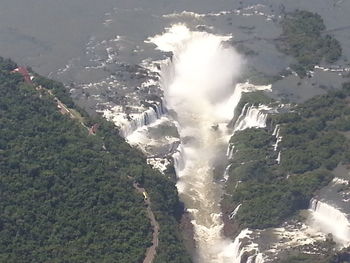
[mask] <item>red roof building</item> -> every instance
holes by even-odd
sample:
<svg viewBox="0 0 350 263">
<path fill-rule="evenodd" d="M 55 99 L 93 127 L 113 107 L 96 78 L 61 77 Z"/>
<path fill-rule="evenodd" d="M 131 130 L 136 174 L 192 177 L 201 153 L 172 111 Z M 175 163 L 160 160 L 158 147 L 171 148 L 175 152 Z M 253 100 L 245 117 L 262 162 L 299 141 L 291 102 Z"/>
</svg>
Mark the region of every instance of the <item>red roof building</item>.
<svg viewBox="0 0 350 263">
<path fill-rule="evenodd" d="M 31 79 L 31 77 L 27 69 L 28 68 L 23 67 L 19 67 L 17 68 L 11 72 L 15 72 L 18 73 L 22 75 L 26 83 L 30 84 L 34 84 L 33 83 Z"/>
</svg>

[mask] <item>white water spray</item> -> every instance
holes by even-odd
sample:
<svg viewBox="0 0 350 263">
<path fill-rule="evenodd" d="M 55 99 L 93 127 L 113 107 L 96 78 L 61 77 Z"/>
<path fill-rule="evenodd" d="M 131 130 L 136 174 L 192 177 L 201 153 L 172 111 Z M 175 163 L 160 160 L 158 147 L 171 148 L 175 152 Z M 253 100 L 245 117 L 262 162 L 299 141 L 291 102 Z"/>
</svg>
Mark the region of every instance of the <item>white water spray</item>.
<svg viewBox="0 0 350 263">
<path fill-rule="evenodd" d="M 220 201 L 221 191 L 220 186 L 213 182 L 213 167 L 217 157 L 228 142 L 229 136 L 226 131 L 226 127 L 233 116 L 234 110 L 240 99 L 240 95 L 234 94 L 234 80 L 239 74 L 242 63 L 242 59 L 231 47 L 225 46 L 224 41 L 231 37 L 221 36 L 201 32 L 191 31 L 184 25 L 175 25 L 162 35 L 155 37 L 149 40 L 156 44 L 160 50 L 173 52 L 173 57 L 162 69 L 162 81 L 167 107 L 177 112 L 177 118 L 182 145 L 181 151 L 182 160 L 176 155 L 176 169 L 179 179 L 178 185 L 181 191 L 181 197 L 189 211 L 192 213 L 197 245 L 197 262 L 211 262 L 222 263 L 235 262 L 235 249 L 233 241 L 224 238 L 222 233 L 223 223 L 221 218 Z"/>
<path fill-rule="evenodd" d="M 151 124 L 155 122 L 159 119 L 164 115 L 166 111 L 163 106 L 163 102 L 149 102 L 152 106 L 147 109 L 143 107 L 137 107 L 137 112 L 130 114 L 126 114 L 124 109 L 120 106 L 116 106 L 106 110 L 102 111 L 104 117 L 109 120 L 113 121 L 119 129 L 122 137 L 126 138 L 132 134 L 137 130 L 143 127 Z"/>
<path fill-rule="evenodd" d="M 271 85 L 263 86 L 255 86 L 248 83 L 241 83 L 234 85 L 235 78 L 239 75 L 242 64 L 242 59 L 233 48 L 224 43 L 231 38 L 227 36 L 219 36 L 203 32 L 191 31 L 184 25 L 174 25 L 163 34 L 150 38 L 149 42 L 156 44 L 159 50 L 173 52 L 173 57 L 163 65 L 161 74 L 162 86 L 165 96 L 165 102 L 168 109 L 173 110 L 177 113 L 176 123 L 181 139 L 181 145 L 178 152 L 174 154 L 175 168 L 179 180 L 177 184 L 181 199 L 185 202 L 188 211 L 192 214 L 197 248 L 197 254 L 196 261 L 202 263 L 239 263 L 244 252 L 253 248 L 241 247 L 241 238 L 245 233 L 241 233 L 233 242 L 222 235 L 223 223 L 221 216 L 220 201 L 222 193 L 220 186 L 213 181 L 213 168 L 218 161 L 226 160 L 225 151 L 231 135 L 227 128 L 228 124 L 234 117 L 235 110 L 241 98 L 243 92 L 249 92 L 257 90 L 271 90 Z M 239 120 L 239 130 L 251 127 L 266 127 L 267 106 L 261 106 L 248 108 Z M 262 262 L 263 258 L 257 253 L 251 260 Z M 229 151 L 228 155 L 234 150 Z M 254 247 L 254 251 L 258 250 Z"/>
<path fill-rule="evenodd" d="M 262 128 L 266 127 L 266 122 L 268 114 L 267 113 L 268 110 L 271 110 L 271 108 L 264 105 L 255 106 L 253 105 L 248 106 L 248 104 L 246 104 L 242 110 L 242 112 L 235 125 L 234 130 L 235 131 L 241 131 L 246 129 L 255 127 Z"/>
<path fill-rule="evenodd" d="M 312 199 L 310 203 L 310 207 L 311 213 L 310 224 L 312 228 L 318 231 L 325 233 L 331 233 L 335 241 L 339 244 L 345 247 L 350 244 L 350 222 L 346 214 L 341 211 L 335 207 L 323 202 L 316 199 Z"/>
</svg>

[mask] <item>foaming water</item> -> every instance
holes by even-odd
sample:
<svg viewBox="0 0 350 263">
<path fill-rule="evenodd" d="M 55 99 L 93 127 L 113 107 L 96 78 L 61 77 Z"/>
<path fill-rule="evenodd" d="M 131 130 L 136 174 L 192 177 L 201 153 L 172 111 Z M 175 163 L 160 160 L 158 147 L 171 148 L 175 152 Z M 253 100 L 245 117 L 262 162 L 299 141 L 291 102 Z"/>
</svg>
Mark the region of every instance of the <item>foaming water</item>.
<svg viewBox="0 0 350 263">
<path fill-rule="evenodd" d="M 266 121 L 268 114 L 263 111 L 267 111 L 271 109 L 265 105 L 261 105 L 257 106 L 252 105 L 248 107 L 246 103 L 243 109 L 241 115 L 238 119 L 235 125 L 234 130 L 235 131 L 239 131 L 254 127 L 258 127 L 262 128 L 266 127 Z"/>
<path fill-rule="evenodd" d="M 313 229 L 320 231 L 324 233 L 331 233 L 335 241 L 339 244 L 345 247 L 350 244 L 350 222 L 345 213 L 341 212 L 339 209 L 324 202 L 320 201 L 316 199 L 312 199 L 310 203 L 311 216 L 310 220 L 310 224 Z"/>
<path fill-rule="evenodd" d="M 162 68 L 162 86 L 164 91 L 167 108 L 174 110 L 177 114 L 178 127 L 182 143 L 181 150 L 175 157 L 176 170 L 179 178 L 178 186 L 181 193 L 181 197 L 192 216 L 195 230 L 195 237 L 197 244 L 197 254 L 196 261 L 201 263 L 212 262 L 220 263 L 235 262 L 236 254 L 235 244 L 223 236 L 222 231 L 223 225 L 219 203 L 220 203 L 221 191 L 220 186 L 213 181 L 213 169 L 215 161 L 222 153 L 222 149 L 228 142 L 227 125 L 233 116 L 234 110 L 240 99 L 240 94 L 235 93 L 234 80 L 239 74 L 243 59 L 231 48 L 223 43 L 230 37 L 210 34 L 204 32 L 190 31 L 185 25 L 174 25 L 165 33 L 150 39 L 160 50 L 173 52 L 173 57 Z"/>
</svg>

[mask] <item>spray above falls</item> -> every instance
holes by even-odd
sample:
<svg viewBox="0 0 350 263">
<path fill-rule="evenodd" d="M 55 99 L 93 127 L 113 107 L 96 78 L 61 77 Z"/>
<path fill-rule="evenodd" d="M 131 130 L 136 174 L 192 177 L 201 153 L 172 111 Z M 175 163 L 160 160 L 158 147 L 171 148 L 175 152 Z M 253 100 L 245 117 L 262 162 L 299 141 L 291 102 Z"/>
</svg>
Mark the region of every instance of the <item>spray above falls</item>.
<svg viewBox="0 0 350 263">
<path fill-rule="evenodd" d="M 168 108 L 182 111 L 187 110 L 192 113 L 197 113 L 201 116 L 205 116 L 215 122 L 226 122 L 232 118 L 233 112 L 232 104 L 229 99 L 233 95 L 234 89 L 234 81 L 240 73 L 242 65 L 242 59 L 232 47 L 225 45 L 225 41 L 229 40 L 231 36 L 221 36 L 210 34 L 205 32 L 191 31 L 184 25 L 174 25 L 164 34 L 150 39 L 151 42 L 155 43 L 160 50 L 174 53 L 172 59 L 168 61 L 168 65 L 162 67 L 162 87 L 164 91 L 166 103 Z"/>
<path fill-rule="evenodd" d="M 196 258 L 198 262 L 215 262 L 219 263 L 234 262 L 236 250 L 234 243 L 224 238 L 222 234 L 223 223 L 221 217 L 220 204 L 221 188 L 213 182 L 213 168 L 218 158 L 226 156 L 224 150 L 227 145 L 229 137 L 227 133 L 226 126 L 233 117 L 234 110 L 241 96 L 235 90 L 234 82 L 240 72 L 242 65 L 242 59 L 234 49 L 224 43 L 231 37 L 210 34 L 205 32 L 191 31 L 184 25 L 174 25 L 163 34 L 150 39 L 161 51 L 173 52 L 173 57 L 163 65 L 161 79 L 167 108 L 176 112 L 175 120 L 178 124 L 178 128 L 181 139 L 181 149 L 182 167 L 176 167 L 179 180 L 178 186 L 181 198 L 192 215 L 197 247 L 197 254 Z"/>
<path fill-rule="evenodd" d="M 310 211 L 312 212 L 308 222 L 313 229 L 325 233 L 331 233 L 335 241 L 342 246 L 346 247 L 350 245 L 350 222 L 345 213 L 333 206 L 322 201 L 316 199 L 312 199 L 310 203 Z"/>
</svg>

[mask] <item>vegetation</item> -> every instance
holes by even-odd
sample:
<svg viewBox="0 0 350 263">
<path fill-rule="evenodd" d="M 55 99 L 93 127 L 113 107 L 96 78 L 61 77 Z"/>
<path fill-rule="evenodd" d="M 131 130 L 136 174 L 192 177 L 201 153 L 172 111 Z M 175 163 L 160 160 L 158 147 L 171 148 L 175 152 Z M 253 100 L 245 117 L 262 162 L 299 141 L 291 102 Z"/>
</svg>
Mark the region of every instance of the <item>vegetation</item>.
<svg viewBox="0 0 350 263">
<path fill-rule="evenodd" d="M 334 249 L 335 247 L 335 241 L 334 243 L 331 233 L 326 237 L 326 241 L 318 242 L 317 241 L 318 249 L 323 252 L 315 253 L 303 253 L 299 250 L 286 251 L 286 255 L 281 257 L 284 258 L 279 261 L 282 263 L 312 263 L 316 262 L 321 263 L 346 263 L 346 262 L 339 260 L 344 257 L 343 254 L 344 251 L 340 251 L 336 253 Z"/>
<path fill-rule="evenodd" d="M 248 103 L 254 105 L 265 104 L 269 104 L 273 103 L 273 99 L 272 99 L 266 95 L 265 91 L 261 91 L 257 90 L 257 91 L 243 93 L 240 101 L 238 106 L 239 108 L 243 108 L 244 105 Z"/>
<path fill-rule="evenodd" d="M 257 106 L 261 104 L 265 104 L 265 105 L 273 103 L 273 99 L 267 96 L 265 92 L 257 90 L 258 91 L 248 92 L 243 92 L 240 100 L 235 110 L 234 116 L 235 116 L 231 122 L 231 123 L 235 123 L 239 117 L 239 116 L 242 111 L 242 110 L 246 104 Z"/>
<path fill-rule="evenodd" d="M 313 67 L 323 61 L 328 63 L 332 63 L 338 60 L 343 52 L 340 43 L 335 38 L 328 34 L 323 33 L 326 28 L 320 15 L 308 11 L 296 10 L 285 17 L 281 23 L 283 32 L 282 36 L 278 42 L 278 47 L 283 53 L 295 57 L 297 64 L 292 65 L 291 68 L 296 71 L 300 77 L 305 77 L 307 71 L 313 69 Z"/>
<path fill-rule="evenodd" d="M 350 262 L 350 248 L 345 248 L 337 252 L 334 252 L 333 248 L 334 246 L 334 242 L 329 239 L 328 239 L 324 242 L 323 246 L 324 246 L 323 250 L 325 254 L 325 255 L 306 254 L 298 252 L 289 256 L 281 261 L 281 263 L 312 263 L 316 262 L 321 263 L 346 263 Z"/>
<path fill-rule="evenodd" d="M 145 164 L 145 157 L 125 143 L 111 123 L 99 118 L 92 120 L 82 113 L 86 125 L 97 123 L 99 128 L 96 135 L 88 135 L 87 129 L 78 122 L 60 113 L 52 96 L 44 90 L 37 90 L 34 85 L 25 84 L 21 75 L 11 72 L 17 65 L 11 61 L 0 58 L 0 227 L 0 262 L 142 262 L 147 248 L 151 245 L 152 231 L 144 206 L 143 197 L 135 191 L 132 185 L 134 178 L 144 184 L 152 200 L 152 205 L 161 229 L 159 249 L 157 255 L 157 262 L 190 262 L 181 242 L 177 226 L 177 221 L 182 212 L 174 183 Z M 48 89 L 69 107 L 75 107 L 62 84 L 37 76 L 34 82 Z"/>
<path fill-rule="evenodd" d="M 69 94 L 67 90 L 62 83 L 46 78 L 37 74 L 35 74 L 35 82 L 36 84 L 44 87 L 47 89 L 51 90 L 56 97 L 60 98 L 60 99 L 63 103 L 69 107 L 76 107 Z"/>
<path fill-rule="evenodd" d="M 316 263 L 314 262 L 323 263 L 330 263 L 329 259 L 326 259 L 321 256 L 306 254 L 300 254 L 292 256 L 291 256 L 281 262 L 282 263 Z"/>
<path fill-rule="evenodd" d="M 242 44 L 243 43 L 235 44 L 233 43 L 235 47 L 236 51 L 245 56 L 257 56 L 258 54 L 259 53 L 250 48 L 246 45 Z"/>
<path fill-rule="evenodd" d="M 283 138 L 276 151 L 272 148 L 276 140 L 269 129 L 250 129 L 236 133 L 230 140 L 235 146 L 234 157 L 229 171 L 230 175 L 226 187 L 226 192 L 230 194 L 224 196 L 224 207 L 234 204 L 230 209 L 234 208 L 239 204 L 243 204 L 235 218 L 242 226 L 254 228 L 263 228 L 278 225 L 301 209 L 307 208 L 310 200 L 316 191 L 330 182 L 333 177 L 331 171 L 341 162 L 350 163 L 350 144 L 344 132 L 350 131 L 349 125 L 350 109 L 348 102 L 350 95 L 350 84 L 345 84 L 342 90 L 331 92 L 325 95 L 318 96 L 294 108 L 292 112 L 274 115 L 270 121 L 271 126 L 280 125 L 280 134 Z M 277 163 L 278 152 L 281 152 L 281 163 Z"/>
<path fill-rule="evenodd" d="M 247 70 L 243 73 L 239 79 L 240 82 L 245 82 L 243 81 L 249 80 L 250 83 L 256 85 L 268 85 L 282 79 L 282 76 L 288 75 L 292 72 L 285 70 L 275 75 L 269 75 L 265 73 L 260 72 L 255 68 L 252 66 L 247 66 Z"/>
</svg>

